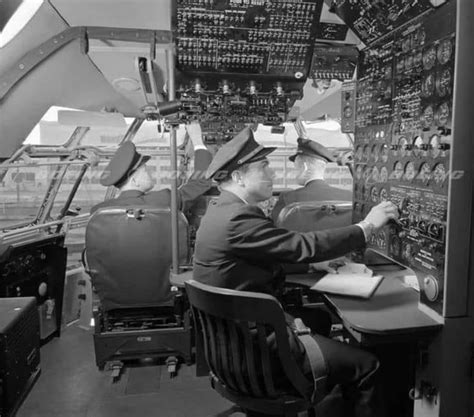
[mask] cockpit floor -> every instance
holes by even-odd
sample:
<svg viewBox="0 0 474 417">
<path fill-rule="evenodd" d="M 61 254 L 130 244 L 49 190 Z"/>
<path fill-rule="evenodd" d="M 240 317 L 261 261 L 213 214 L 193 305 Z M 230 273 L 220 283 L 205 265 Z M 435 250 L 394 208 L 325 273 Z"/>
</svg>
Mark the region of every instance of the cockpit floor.
<svg viewBox="0 0 474 417">
<path fill-rule="evenodd" d="M 233 405 L 211 389 L 208 377 L 195 377 L 195 366 L 181 365 L 176 377 L 170 378 L 165 365 L 161 365 L 126 367 L 118 381 L 113 384 L 110 371 L 99 372 L 95 364 L 93 341 L 93 330 L 84 330 L 72 324 L 63 331 L 60 338 L 53 339 L 41 348 L 41 375 L 23 403 L 17 413 L 17 417 L 143 417 L 151 416 L 162 417 L 241 417 L 245 414 L 234 410 Z"/>
</svg>

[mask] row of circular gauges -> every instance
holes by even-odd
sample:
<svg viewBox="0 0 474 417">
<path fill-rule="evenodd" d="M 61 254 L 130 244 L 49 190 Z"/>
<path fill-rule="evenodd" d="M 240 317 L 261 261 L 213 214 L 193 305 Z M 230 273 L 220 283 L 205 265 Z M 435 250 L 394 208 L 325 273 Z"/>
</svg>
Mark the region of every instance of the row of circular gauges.
<svg viewBox="0 0 474 417">
<path fill-rule="evenodd" d="M 444 97 L 452 93 L 452 81 L 453 79 L 451 71 L 449 68 L 445 68 L 435 73 L 432 72 L 427 74 L 423 79 L 421 85 L 421 93 L 422 97 L 428 97 L 432 96 L 435 92 L 440 97 Z"/>
<path fill-rule="evenodd" d="M 434 124 L 441 127 L 446 126 L 449 122 L 451 114 L 451 106 L 447 102 L 443 102 L 435 108 L 433 105 L 429 105 L 424 108 L 421 116 L 423 128 L 429 128 Z"/>
<path fill-rule="evenodd" d="M 423 139 L 419 135 L 411 142 L 404 136 L 400 137 L 397 144 L 393 144 L 389 146 L 386 144 L 363 145 L 358 145 L 355 151 L 354 158 L 356 162 L 363 161 L 369 161 L 376 162 L 378 161 L 387 162 L 390 152 L 394 157 L 399 156 L 403 157 L 407 156 L 424 157 L 430 156 L 431 157 L 436 158 L 444 153 L 450 149 L 450 144 L 446 143 L 441 143 L 439 135 L 433 134 L 428 143 L 424 143 Z"/>
<path fill-rule="evenodd" d="M 390 173 L 386 166 L 382 166 L 381 168 L 361 165 L 357 165 L 355 173 L 356 180 L 368 183 L 384 183 L 388 181 L 404 181 L 411 182 L 415 180 L 419 181 L 425 184 L 432 183 L 442 187 L 448 175 L 448 171 L 443 163 L 438 163 L 433 166 L 427 162 L 423 162 L 417 167 L 414 161 L 409 161 L 404 164 L 400 161 L 396 161 Z"/>
<path fill-rule="evenodd" d="M 398 55 L 396 59 L 396 66 L 395 66 L 397 73 L 407 71 L 418 67 L 424 70 L 431 70 L 436 64 L 445 65 L 452 59 L 454 49 L 453 40 L 450 38 L 439 41 L 413 53 L 408 53 L 420 47 L 424 44 L 424 38 L 422 43 L 416 43 L 409 47 L 406 45 L 411 45 L 410 37 L 406 37 L 402 42 L 401 53 L 409 55 Z M 392 77 L 392 68 L 390 63 L 381 67 L 378 71 L 384 78 L 389 79 Z M 373 53 L 368 55 L 369 61 L 375 59 L 384 57 L 386 50 L 381 55 L 375 51 Z"/>
<path fill-rule="evenodd" d="M 433 44 L 426 47 L 423 51 L 419 50 L 415 52 L 404 55 L 397 56 L 395 65 L 397 73 L 423 66 L 423 70 L 430 70 L 437 64 L 444 65 L 448 63 L 453 55 L 454 48 L 452 39 L 444 39 L 437 44 Z M 407 53 L 414 50 L 412 48 L 402 52 Z M 384 70 L 384 75 L 387 76 L 387 69 Z"/>
</svg>

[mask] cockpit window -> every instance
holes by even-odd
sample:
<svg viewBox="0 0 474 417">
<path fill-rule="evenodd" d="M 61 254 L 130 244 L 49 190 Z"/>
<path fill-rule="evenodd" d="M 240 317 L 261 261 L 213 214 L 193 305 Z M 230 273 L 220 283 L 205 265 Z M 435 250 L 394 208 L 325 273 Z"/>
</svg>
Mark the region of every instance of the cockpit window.
<svg viewBox="0 0 474 417">
<path fill-rule="evenodd" d="M 48 159 L 43 159 L 40 161 L 31 161 L 27 163 L 23 161 L 16 163 L 9 164 L 7 168 L 0 170 L 0 194 L 2 197 L 0 200 L 0 230 L 15 225 L 32 223 L 36 220 L 38 211 L 42 203 L 50 182 L 52 174 L 56 168 L 57 159 L 52 160 Z"/>
<path fill-rule="evenodd" d="M 36 13 L 42 4 L 44 0 L 22 0 L 21 3 L 3 28 L 0 33 L 0 48 L 4 47 L 7 43 L 11 41 L 25 26 Z"/>
</svg>

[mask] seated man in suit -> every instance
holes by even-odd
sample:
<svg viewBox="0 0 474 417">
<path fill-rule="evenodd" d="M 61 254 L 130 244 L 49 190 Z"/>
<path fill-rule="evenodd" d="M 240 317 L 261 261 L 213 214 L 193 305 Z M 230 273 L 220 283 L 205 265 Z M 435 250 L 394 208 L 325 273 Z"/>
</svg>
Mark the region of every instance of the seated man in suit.
<svg viewBox="0 0 474 417">
<path fill-rule="evenodd" d="M 132 142 L 126 142 L 121 145 L 101 176 L 100 183 L 105 186 L 114 186 L 118 188 L 120 193 L 118 197 L 104 201 L 92 207 L 91 214 L 100 208 L 106 207 L 123 206 L 149 205 L 153 207 L 170 207 L 171 201 L 171 192 L 168 188 L 155 191 L 151 191 L 154 186 L 154 182 L 145 165 L 150 158 L 137 152 L 135 146 Z M 211 154 L 203 144 L 200 123 L 194 122 L 185 127 L 194 147 L 195 160 L 194 164 L 195 172 L 189 181 L 178 189 L 178 209 L 185 212 L 191 208 L 197 198 L 209 190 L 212 185 L 211 181 L 203 178 L 201 174 L 205 172 L 212 158 Z"/>
<path fill-rule="evenodd" d="M 352 201 L 352 192 L 328 185 L 323 178 L 326 167 L 329 162 L 335 162 L 335 159 L 329 150 L 317 142 L 300 137 L 298 140 L 298 145 L 296 154 L 289 157 L 290 161 L 294 162 L 297 173 L 297 183 L 303 187 L 290 191 L 282 192 L 272 212 L 272 218 L 276 222 L 281 211 L 284 207 L 294 202 L 309 201 L 325 201 L 329 200 Z"/>
<path fill-rule="evenodd" d="M 221 194 L 216 203 L 209 207 L 197 232 L 194 263 L 194 279 L 209 285 L 244 291 L 253 291 L 276 295 L 285 278 L 280 263 L 316 262 L 330 259 L 364 247 L 371 234 L 379 229 L 390 220 L 398 217 L 397 207 L 389 201 L 374 207 L 363 221 L 355 225 L 330 230 L 301 233 L 276 227 L 272 220 L 265 216 L 257 204 L 271 197 L 274 173 L 266 156 L 276 148 L 264 148 L 256 142 L 250 129 L 246 128 L 230 141 L 221 147 L 208 168 L 207 176 L 220 184 Z M 374 408 L 375 375 L 380 364 L 372 354 L 315 333 L 314 337 L 323 355 L 330 386 L 338 384 L 342 386 L 344 396 L 356 417 L 371 417 L 376 415 Z M 290 337 L 292 352 L 306 374 L 312 375 L 311 367 L 305 359 L 305 352 L 296 337 Z M 287 323 L 290 329 L 295 329 L 294 318 L 287 313 Z"/>
</svg>

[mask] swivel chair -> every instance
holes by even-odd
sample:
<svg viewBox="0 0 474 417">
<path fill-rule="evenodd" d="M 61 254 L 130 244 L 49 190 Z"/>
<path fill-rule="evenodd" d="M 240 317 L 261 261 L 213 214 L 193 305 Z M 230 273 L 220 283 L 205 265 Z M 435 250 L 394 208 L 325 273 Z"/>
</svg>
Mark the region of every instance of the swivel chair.
<svg viewBox="0 0 474 417">
<path fill-rule="evenodd" d="M 102 370 L 107 362 L 118 363 L 120 368 L 124 360 L 177 355 L 183 357 L 186 363 L 191 364 L 191 330 L 189 313 L 183 293 L 171 287 L 169 280 L 171 262 L 171 209 L 144 207 L 116 207 L 100 209 L 92 215 L 86 229 L 85 265 L 99 300 L 93 311 L 95 323 L 94 343 L 97 368 Z M 187 221 L 183 214 L 179 213 L 180 262 L 185 263 L 188 259 L 188 250 Z"/>
<path fill-rule="evenodd" d="M 272 415 L 290 417 L 296 417 L 298 413 L 306 411 L 308 416 L 314 416 L 314 405 L 311 398 L 314 393 L 314 383 L 305 377 L 291 353 L 289 339 L 290 335 L 281 306 L 275 298 L 266 294 L 239 291 L 213 287 L 189 279 L 185 284 L 194 318 L 203 335 L 205 359 L 210 370 L 211 387 L 224 397 L 243 409 L 250 416 Z M 268 345 L 274 333 L 274 346 Z"/>
</svg>

